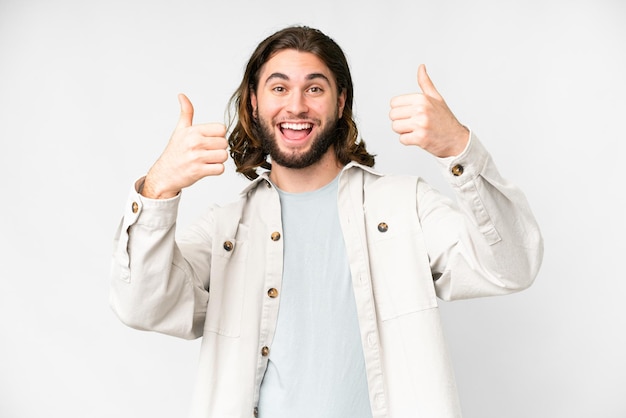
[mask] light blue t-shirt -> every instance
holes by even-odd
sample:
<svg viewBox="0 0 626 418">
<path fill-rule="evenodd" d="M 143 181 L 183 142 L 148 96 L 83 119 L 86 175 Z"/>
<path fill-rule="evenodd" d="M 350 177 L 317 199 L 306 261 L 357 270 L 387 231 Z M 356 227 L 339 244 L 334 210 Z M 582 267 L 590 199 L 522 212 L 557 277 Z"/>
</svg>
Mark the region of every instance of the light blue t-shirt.
<svg viewBox="0 0 626 418">
<path fill-rule="evenodd" d="M 302 193 L 288 193 L 279 191 L 281 201 L 284 245 L 284 267 L 277 328 L 270 351 L 268 366 L 260 389 L 259 418 L 371 418 L 364 359 L 349 266 L 339 220 L 337 201 L 338 183 L 337 179 L 317 191 Z"/>
</svg>

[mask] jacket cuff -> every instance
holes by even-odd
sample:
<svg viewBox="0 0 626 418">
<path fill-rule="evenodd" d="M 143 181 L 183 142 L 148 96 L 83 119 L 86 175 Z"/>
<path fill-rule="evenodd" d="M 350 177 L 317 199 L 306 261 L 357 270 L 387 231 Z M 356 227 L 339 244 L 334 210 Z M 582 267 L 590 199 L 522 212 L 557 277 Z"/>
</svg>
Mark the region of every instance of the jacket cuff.
<svg viewBox="0 0 626 418">
<path fill-rule="evenodd" d="M 124 214 L 124 223 L 127 227 L 136 224 L 144 225 L 153 228 L 164 228 L 169 227 L 176 222 L 181 193 L 171 198 L 165 199 L 151 199 L 143 196 L 139 193 L 138 189 L 143 183 L 144 178 L 140 178 L 131 189 L 128 197 Z"/>
<path fill-rule="evenodd" d="M 436 159 L 443 171 L 444 176 L 453 187 L 460 187 L 473 180 L 481 174 L 490 157 L 487 151 L 476 135 L 470 129 L 470 137 L 466 147 L 460 155 Z"/>
</svg>

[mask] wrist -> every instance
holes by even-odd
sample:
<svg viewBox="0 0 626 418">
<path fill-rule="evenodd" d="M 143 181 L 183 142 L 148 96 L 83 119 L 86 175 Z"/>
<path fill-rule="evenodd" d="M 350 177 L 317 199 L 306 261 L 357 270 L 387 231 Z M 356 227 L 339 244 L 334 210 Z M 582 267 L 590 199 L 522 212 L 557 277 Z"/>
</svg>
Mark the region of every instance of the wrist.
<svg viewBox="0 0 626 418">
<path fill-rule="evenodd" d="M 470 139 L 470 131 L 465 125 L 460 125 L 458 130 L 454 137 L 453 146 L 450 147 L 442 157 L 444 158 L 449 157 L 455 157 L 463 153 L 464 149 L 465 150 Z"/>
<path fill-rule="evenodd" d="M 137 192 L 144 197 L 151 199 L 168 199 L 174 197 L 178 195 L 180 191 L 173 191 L 162 189 L 160 189 L 156 183 L 152 181 L 151 177 L 149 175 L 141 179 L 140 179 L 136 187 Z"/>
</svg>

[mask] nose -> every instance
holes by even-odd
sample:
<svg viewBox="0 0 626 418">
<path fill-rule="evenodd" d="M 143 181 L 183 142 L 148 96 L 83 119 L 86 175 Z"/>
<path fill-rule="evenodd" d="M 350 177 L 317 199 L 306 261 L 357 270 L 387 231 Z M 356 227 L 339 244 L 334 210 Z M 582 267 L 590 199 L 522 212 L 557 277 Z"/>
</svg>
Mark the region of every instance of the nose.
<svg viewBox="0 0 626 418">
<path fill-rule="evenodd" d="M 294 91 L 288 96 L 288 101 L 286 106 L 286 110 L 290 113 L 295 115 L 299 115 L 304 114 L 308 112 L 308 107 L 305 96 L 302 92 L 298 91 Z"/>
</svg>

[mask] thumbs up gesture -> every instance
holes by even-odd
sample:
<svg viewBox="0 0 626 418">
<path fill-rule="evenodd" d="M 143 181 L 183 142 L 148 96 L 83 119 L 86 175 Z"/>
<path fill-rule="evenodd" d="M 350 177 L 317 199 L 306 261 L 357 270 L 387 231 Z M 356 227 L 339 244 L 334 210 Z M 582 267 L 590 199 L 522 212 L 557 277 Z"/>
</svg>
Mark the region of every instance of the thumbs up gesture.
<svg viewBox="0 0 626 418">
<path fill-rule="evenodd" d="M 151 198 L 167 198 L 174 197 L 184 188 L 207 176 L 221 175 L 224 171 L 224 163 L 228 157 L 225 125 L 219 123 L 193 124 L 194 107 L 185 95 L 180 94 L 178 98 L 181 110 L 177 125 L 164 151 L 148 172 L 145 179 L 142 195 Z"/>
<path fill-rule="evenodd" d="M 423 93 L 408 94 L 395 97 L 391 100 L 391 108 L 389 116 L 392 121 L 392 129 L 400 135 L 400 143 L 407 145 L 417 145 L 432 154 L 440 158 L 459 155 L 464 149 L 469 139 L 469 130 L 459 122 L 448 107 L 443 98 L 436 89 L 423 64 L 418 67 L 417 81 Z"/>
</svg>

